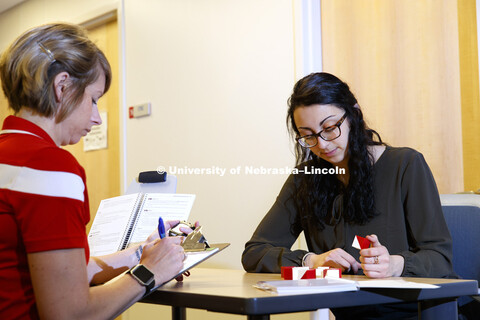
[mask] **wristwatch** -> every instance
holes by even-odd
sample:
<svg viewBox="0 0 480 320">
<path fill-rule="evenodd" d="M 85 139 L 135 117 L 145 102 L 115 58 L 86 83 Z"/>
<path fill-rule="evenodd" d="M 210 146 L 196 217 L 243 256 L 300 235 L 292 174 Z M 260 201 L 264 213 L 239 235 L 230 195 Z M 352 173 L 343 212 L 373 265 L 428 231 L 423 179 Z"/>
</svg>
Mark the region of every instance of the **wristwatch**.
<svg viewBox="0 0 480 320">
<path fill-rule="evenodd" d="M 132 268 L 126 273 L 129 274 L 142 285 L 146 287 L 146 293 L 144 294 L 147 294 L 152 290 L 155 285 L 155 283 L 154 274 L 145 266 L 141 264 L 138 264 Z"/>
</svg>

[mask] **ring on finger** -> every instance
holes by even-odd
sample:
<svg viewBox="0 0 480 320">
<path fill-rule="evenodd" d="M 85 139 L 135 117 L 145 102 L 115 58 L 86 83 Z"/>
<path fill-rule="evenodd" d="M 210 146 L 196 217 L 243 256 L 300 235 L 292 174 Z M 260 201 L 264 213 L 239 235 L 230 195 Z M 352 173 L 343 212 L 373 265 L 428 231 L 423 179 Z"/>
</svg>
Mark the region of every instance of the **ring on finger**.
<svg viewBox="0 0 480 320">
<path fill-rule="evenodd" d="M 378 256 L 374 256 L 374 264 L 379 264 L 379 260 Z"/>
</svg>

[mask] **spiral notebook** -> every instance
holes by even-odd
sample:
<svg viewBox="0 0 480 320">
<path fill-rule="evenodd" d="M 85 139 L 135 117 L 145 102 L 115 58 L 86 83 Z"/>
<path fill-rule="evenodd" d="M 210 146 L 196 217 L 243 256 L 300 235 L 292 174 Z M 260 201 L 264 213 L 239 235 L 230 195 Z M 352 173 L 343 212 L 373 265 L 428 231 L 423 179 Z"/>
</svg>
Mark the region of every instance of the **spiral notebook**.
<svg viewBox="0 0 480 320">
<path fill-rule="evenodd" d="M 99 207 L 88 236 L 88 241 L 90 249 L 90 256 L 97 256 L 109 254 L 126 248 L 131 244 L 145 241 L 150 234 L 158 228 L 158 218 L 161 216 L 165 221 L 172 220 L 188 220 L 189 215 L 195 199 L 195 194 L 139 193 L 135 193 L 102 200 Z"/>
</svg>

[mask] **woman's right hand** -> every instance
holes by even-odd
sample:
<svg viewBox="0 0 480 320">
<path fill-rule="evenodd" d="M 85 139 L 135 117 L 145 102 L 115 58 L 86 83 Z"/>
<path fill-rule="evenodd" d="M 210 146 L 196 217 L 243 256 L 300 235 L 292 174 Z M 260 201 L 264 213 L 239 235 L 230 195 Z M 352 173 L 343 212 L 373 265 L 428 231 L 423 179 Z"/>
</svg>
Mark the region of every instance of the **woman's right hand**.
<svg viewBox="0 0 480 320">
<path fill-rule="evenodd" d="M 347 272 L 353 269 L 353 273 L 356 274 L 361 265 L 355 258 L 348 253 L 342 249 L 337 248 L 321 254 L 313 254 L 308 256 L 305 261 L 306 265 L 312 268 L 323 267 L 329 267 L 338 268 L 342 270 L 342 272 Z"/>
<path fill-rule="evenodd" d="M 143 251 L 140 263 L 144 265 L 155 274 L 155 284 L 159 285 L 171 279 L 180 272 L 183 267 L 183 261 L 185 257 L 185 253 L 183 247 L 180 245 L 183 239 L 182 237 L 167 237 L 163 239 L 158 239 L 145 245 Z"/>
</svg>

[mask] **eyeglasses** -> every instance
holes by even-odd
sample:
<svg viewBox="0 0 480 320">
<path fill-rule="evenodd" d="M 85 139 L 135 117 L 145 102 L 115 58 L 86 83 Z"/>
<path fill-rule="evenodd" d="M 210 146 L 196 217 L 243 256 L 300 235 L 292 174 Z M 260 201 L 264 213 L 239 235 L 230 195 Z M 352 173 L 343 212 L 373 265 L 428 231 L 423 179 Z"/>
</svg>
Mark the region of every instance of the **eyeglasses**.
<svg viewBox="0 0 480 320">
<path fill-rule="evenodd" d="M 310 148 L 316 146 L 318 143 L 318 137 L 322 138 L 325 141 L 331 141 L 336 139 L 341 136 L 341 131 L 340 127 L 346 118 L 346 112 L 339 120 L 336 124 L 328 127 L 315 134 L 308 135 L 297 138 L 297 142 L 302 146 L 306 148 Z"/>
</svg>

